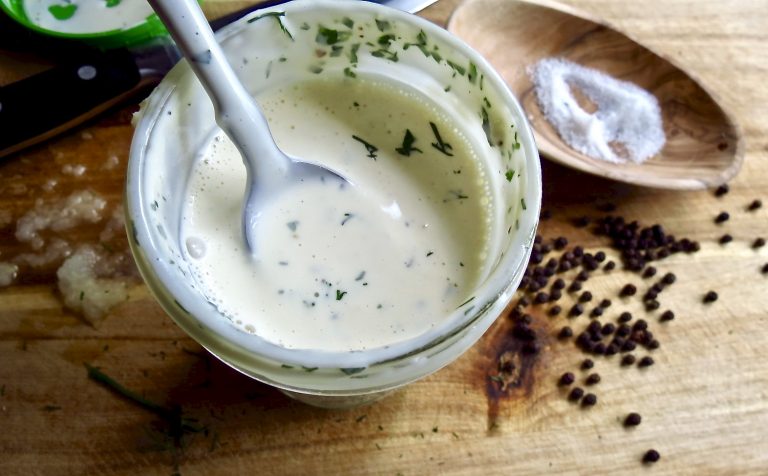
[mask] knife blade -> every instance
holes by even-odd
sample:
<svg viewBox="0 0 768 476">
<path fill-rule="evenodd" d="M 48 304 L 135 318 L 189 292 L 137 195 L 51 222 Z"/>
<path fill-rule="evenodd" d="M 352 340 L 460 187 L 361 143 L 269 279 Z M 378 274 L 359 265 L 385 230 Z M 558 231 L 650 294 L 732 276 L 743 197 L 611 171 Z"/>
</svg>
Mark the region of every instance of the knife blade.
<svg viewBox="0 0 768 476">
<path fill-rule="evenodd" d="M 157 84 L 178 61 L 181 56 L 169 37 L 154 39 L 137 47 L 115 49 L 106 51 L 78 49 L 78 60 L 58 66 L 28 78 L 0 87 L 0 158 L 7 156 L 62 133 L 131 98 Z M 215 31 L 256 10 L 285 3 L 287 0 L 276 0 L 258 3 L 211 21 L 211 27 Z M 417 12 L 438 0 L 365 0 L 413 13 Z"/>
</svg>

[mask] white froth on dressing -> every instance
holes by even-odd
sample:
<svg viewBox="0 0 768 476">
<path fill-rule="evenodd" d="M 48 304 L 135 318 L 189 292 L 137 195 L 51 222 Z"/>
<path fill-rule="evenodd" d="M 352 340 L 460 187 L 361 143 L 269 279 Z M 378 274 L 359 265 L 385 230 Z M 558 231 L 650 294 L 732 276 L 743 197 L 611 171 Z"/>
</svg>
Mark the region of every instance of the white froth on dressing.
<svg viewBox="0 0 768 476">
<path fill-rule="evenodd" d="M 182 219 L 182 244 L 199 288 L 218 309 L 238 327 L 284 347 L 334 351 L 357 350 L 383 346 L 420 335 L 443 320 L 470 297 L 485 267 L 491 199 L 487 181 L 472 146 L 439 108 L 414 92 L 359 77 L 353 81 L 314 79 L 265 92 L 258 97 L 279 146 L 288 153 L 338 170 L 355 185 L 332 183 L 303 183 L 285 191 L 265 206 L 256 231 L 257 252 L 255 258 L 246 250 L 241 229 L 241 211 L 246 172 L 237 150 L 221 133 L 208 142 L 191 174 Z"/>
</svg>

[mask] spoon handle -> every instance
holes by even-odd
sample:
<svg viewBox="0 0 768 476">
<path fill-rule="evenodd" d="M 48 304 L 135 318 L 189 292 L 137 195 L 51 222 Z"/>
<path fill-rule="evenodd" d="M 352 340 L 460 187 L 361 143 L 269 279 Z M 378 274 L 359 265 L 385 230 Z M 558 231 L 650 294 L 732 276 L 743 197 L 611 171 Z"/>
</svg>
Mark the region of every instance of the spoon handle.
<svg viewBox="0 0 768 476">
<path fill-rule="evenodd" d="M 284 156 L 272 139 L 267 121 L 263 113 L 234 72 L 216 39 L 196 0 L 149 0 L 150 4 L 166 26 L 171 36 L 183 54 L 210 97 L 216 114 L 216 122 L 233 141 L 242 155 L 251 180 L 250 174 L 254 173 L 255 177 L 285 175 L 290 166 L 289 159 Z"/>
</svg>

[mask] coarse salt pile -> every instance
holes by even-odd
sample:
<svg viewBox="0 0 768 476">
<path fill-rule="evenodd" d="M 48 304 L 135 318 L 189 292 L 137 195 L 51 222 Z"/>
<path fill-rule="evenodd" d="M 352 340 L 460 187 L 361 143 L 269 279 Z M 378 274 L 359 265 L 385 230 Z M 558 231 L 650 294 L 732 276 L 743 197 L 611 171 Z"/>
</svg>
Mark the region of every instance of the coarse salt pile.
<svg viewBox="0 0 768 476">
<path fill-rule="evenodd" d="M 558 58 L 545 58 L 529 69 L 534 85 L 539 106 L 547 119 L 566 143 L 575 150 L 590 157 L 614 163 L 634 162 L 641 163 L 659 152 L 665 143 L 660 107 L 655 97 L 643 89 L 629 82 L 618 80 L 601 72 Z M 597 107 L 593 114 L 583 108 L 574 94 L 574 87 Z"/>
</svg>

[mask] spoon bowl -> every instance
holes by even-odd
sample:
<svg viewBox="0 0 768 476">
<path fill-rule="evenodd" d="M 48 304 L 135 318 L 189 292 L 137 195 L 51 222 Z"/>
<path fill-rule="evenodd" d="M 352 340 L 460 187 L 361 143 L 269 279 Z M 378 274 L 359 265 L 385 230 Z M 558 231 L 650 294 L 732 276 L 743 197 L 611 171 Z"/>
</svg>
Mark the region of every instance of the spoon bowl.
<svg viewBox="0 0 768 476">
<path fill-rule="evenodd" d="M 717 186 L 731 179 L 740 169 L 745 148 L 741 129 L 712 93 L 708 92 L 697 79 L 677 65 L 627 36 L 601 20 L 567 6 L 547 1 L 533 3 L 525 0 L 466 0 L 453 14 L 448 25 L 449 30 L 466 41 L 488 59 L 500 73 L 524 107 L 541 153 L 552 160 L 576 169 L 608 178 L 638 185 L 671 189 L 700 189 Z M 666 144 L 660 152 L 642 164 L 628 163 L 616 164 L 586 156 L 570 148 L 547 120 L 539 107 L 527 68 L 548 57 L 558 57 L 636 84 L 655 96 L 661 108 Z"/>
<path fill-rule="evenodd" d="M 217 123 L 232 141 L 241 154 L 247 173 L 245 196 L 242 211 L 242 229 L 245 241 L 252 254 L 256 255 L 255 231 L 265 202 L 294 185 L 312 181 L 336 181 L 345 182 L 341 176 L 325 168 L 285 154 L 277 145 L 270 131 L 268 122 L 263 112 L 238 78 L 217 41 L 197 2 L 193 0 L 149 0 L 150 4 L 165 25 L 213 103 Z"/>
</svg>

